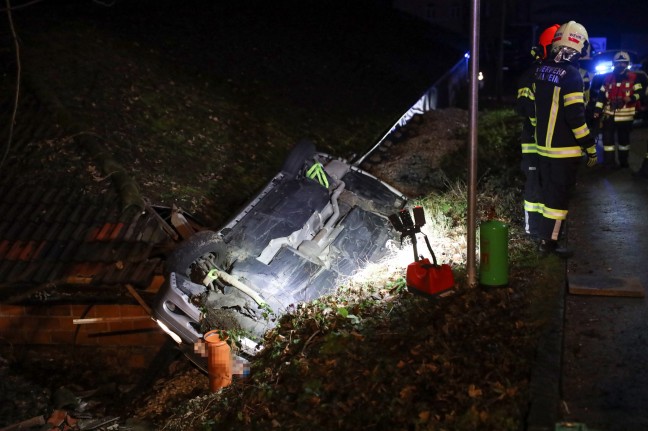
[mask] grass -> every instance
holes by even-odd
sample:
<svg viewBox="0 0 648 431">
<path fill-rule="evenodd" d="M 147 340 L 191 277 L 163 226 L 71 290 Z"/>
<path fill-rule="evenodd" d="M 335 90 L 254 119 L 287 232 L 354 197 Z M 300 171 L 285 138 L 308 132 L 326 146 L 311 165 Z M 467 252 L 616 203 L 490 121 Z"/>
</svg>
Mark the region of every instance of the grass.
<svg viewBox="0 0 648 431">
<path fill-rule="evenodd" d="M 479 186 L 478 208 L 483 213 L 493 210 L 510 226 L 510 285 L 500 289 L 468 288 L 465 274 L 466 184 L 460 180 L 448 181 L 446 189 L 409 203 L 424 206 L 427 220 L 423 230 L 428 236 L 440 262 L 452 264 L 457 285 L 453 295 L 430 300 L 409 292 L 405 284 L 404 269 L 412 260 L 411 247 L 407 244 L 384 262 L 370 266 L 340 287 L 336 293 L 295 307 L 282 316 L 277 327 L 266 334 L 264 342 L 265 349 L 253 363 L 251 377 L 237 381 L 221 392 L 194 398 L 160 421 L 163 430 L 283 429 L 290 430 L 360 429 L 427 430 L 519 430 L 523 425 L 528 399 L 528 382 L 538 336 L 547 316 L 555 280 L 542 283 L 543 273 L 560 264 L 549 259 L 540 260 L 522 234 L 518 214 L 511 212 L 512 205 L 519 206 L 521 191 L 516 187 L 500 188 L 493 172 L 501 172 L 502 166 L 495 166 L 482 177 Z M 508 151 L 509 155 L 497 154 L 496 162 L 519 150 L 507 144 L 515 140 L 517 129 L 502 126 L 499 130 L 486 132 L 479 144 L 486 153 Z M 516 119 L 511 111 L 487 113 L 499 124 L 512 124 Z M 428 254 L 423 245 L 419 244 L 420 254 Z"/>
</svg>

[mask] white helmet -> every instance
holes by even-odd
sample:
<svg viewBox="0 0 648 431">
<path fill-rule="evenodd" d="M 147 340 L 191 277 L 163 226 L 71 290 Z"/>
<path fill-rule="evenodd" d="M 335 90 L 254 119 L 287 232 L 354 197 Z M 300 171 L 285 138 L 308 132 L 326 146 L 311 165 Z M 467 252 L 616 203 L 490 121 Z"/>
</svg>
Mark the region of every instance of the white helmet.
<svg viewBox="0 0 648 431">
<path fill-rule="evenodd" d="M 580 24 L 574 21 L 570 21 L 560 26 L 560 27 L 556 32 L 552 44 L 552 50 L 557 51 L 562 47 L 567 47 L 573 49 L 582 55 L 586 55 L 589 44 L 588 35 L 586 29 Z"/>
<path fill-rule="evenodd" d="M 613 60 L 614 63 L 621 62 L 630 63 L 630 57 L 628 53 L 624 51 L 619 51 L 614 55 Z"/>
<path fill-rule="evenodd" d="M 615 54 L 613 58 L 614 72 L 618 74 L 624 73 L 629 67 L 630 63 L 630 57 L 628 53 L 624 51 L 620 51 Z"/>
</svg>

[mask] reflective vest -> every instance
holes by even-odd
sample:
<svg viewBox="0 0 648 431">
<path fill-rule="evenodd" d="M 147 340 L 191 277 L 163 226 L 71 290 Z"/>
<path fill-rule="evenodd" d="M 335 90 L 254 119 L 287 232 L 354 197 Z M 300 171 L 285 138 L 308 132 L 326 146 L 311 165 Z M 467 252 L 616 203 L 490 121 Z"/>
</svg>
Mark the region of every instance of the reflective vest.
<svg viewBox="0 0 648 431">
<path fill-rule="evenodd" d="M 637 107 L 637 103 L 641 96 L 643 89 L 642 83 L 637 80 L 637 75 L 635 72 L 627 71 L 617 77 L 613 72 L 607 74 L 599 92 L 599 98 L 596 104 L 596 108 L 603 111 L 605 115 L 613 117 L 615 122 L 633 121 Z M 625 103 L 626 98 L 631 99 Z"/>
</svg>

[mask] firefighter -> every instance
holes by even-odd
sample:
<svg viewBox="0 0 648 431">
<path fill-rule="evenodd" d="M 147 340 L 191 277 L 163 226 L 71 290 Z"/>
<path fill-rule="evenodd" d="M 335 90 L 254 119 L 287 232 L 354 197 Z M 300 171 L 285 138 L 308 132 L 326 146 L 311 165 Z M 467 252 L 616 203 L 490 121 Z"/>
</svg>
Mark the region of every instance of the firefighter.
<svg viewBox="0 0 648 431">
<path fill-rule="evenodd" d="M 644 79 L 629 69 L 630 57 L 626 51 L 619 51 L 613 58 L 614 70 L 605 75 L 596 100 L 594 116 L 595 120 L 602 119 L 602 127 L 604 158 L 603 165 L 607 168 L 629 168 L 628 160 L 630 145 L 630 136 L 637 106 L 644 90 Z M 616 164 L 615 150 L 618 150 L 618 165 Z M 614 143 L 618 144 L 618 149 Z"/>
<path fill-rule="evenodd" d="M 540 241 L 539 250 L 543 253 L 552 253 L 567 259 L 573 253 L 565 248 L 559 246 L 568 212 L 569 197 L 576 180 L 577 172 L 584 152 L 588 167 L 596 166 L 597 159 L 594 137 L 590 132 L 585 120 L 583 82 L 578 66 L 578 59 L 586 53 L 589 43 L 586 29 L 580 24 L 574 21 L 568 21 L 557 30 L 553 39 L 551 51 L 547 59 L 535 67 L 532 89 L 535 99 L 536 127 L 536 138 L 538 158 L 538 172 L 540 184 L 540 196 L 539 203 L 541 214 L 538 230 Z"/>
<path fill-rule="evenodd" d="M 556 31 L 560 26 L 556 24 L 542 31 L 536 46 L 532 47 L 531 52 L 533 63 L 522 75 L 519 82 L 516 103 L 516 112 L 522 116 L 523 120 L 521 136 L 521 168 L 526 179 L 523 193 L 524 223 L 525 232 L 534 239 L 538 237 L 537 227 L 541 216 L 540 207 L 538 203 L 540 188 L 537 172 L 537 153 L 535 139 L 535 126 L 536 120 L 535 115 L 534 96 L 531 89 L 535 67 L 547 58 L 547 54 L 551 47 L 552 41 Z"/>
</svg>

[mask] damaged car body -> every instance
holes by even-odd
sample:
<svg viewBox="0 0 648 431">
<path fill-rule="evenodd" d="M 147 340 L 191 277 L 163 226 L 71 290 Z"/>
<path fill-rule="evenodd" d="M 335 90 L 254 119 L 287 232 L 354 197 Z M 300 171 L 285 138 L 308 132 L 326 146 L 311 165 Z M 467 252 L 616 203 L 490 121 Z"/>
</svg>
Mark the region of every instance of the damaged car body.
<svg viewBox="0 0 648 431">
<path fill-rule="evenodd" d="M 313 143 L 303 140 L 294 147 L 281 169 L 252 200 L 218 231 L 199 231 L 180 243 L 167 258 L 164 283 L 157 295 L 153 310 L 155 320 L 178 344 L 185 354 L 205 371 L 205 365 L 195 349 L 208 329 L 238 331 L 240 352 L 246 358 L 254 355 L 265 332 L 276 324 L 277 317 L 296 304 L 312 300 L 332 292 L 348 278 L 368 264 L 383 259 L 398 240 L 387 217 L 404 207 L 408 200 L 402 193 L 354 165 L 317 151 Z"/>
</svg>

